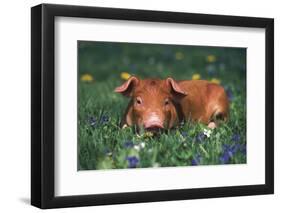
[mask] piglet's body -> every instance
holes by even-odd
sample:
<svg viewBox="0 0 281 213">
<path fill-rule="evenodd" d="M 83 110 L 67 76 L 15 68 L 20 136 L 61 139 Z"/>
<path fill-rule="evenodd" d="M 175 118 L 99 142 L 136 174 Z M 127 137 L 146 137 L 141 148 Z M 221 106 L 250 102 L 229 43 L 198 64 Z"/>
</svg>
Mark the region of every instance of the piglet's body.
<svg viewBox="0 0 281 213">
<path fill-rule="evenodd" d="M 132 126 L 134 125 L 138 127 L 153 131 L 155 130 L 172 128 L 180 123 L 178 122 L 184 121 L 201 122 L 212 127 L 216 126 L 219 120 L 226 120 L 228 116 L 229 105 L 227 96 L 222 86 L 203 80 L 192 80 L 176 81 L 172 78 L 168 78 L 164 80 L 154 79 L 149 79 L 141 80 L 135 77 L 132 77 L 122 85 L 116 88 L 115 91 L 131 98 L 125 113 L 122 123 L 122 125 Z"/>
<path fill-rule="evenodd" d="M 228 99 L 223 87 L 219 85 L 203 80 L 193 80 L 189 81 L 182 81 L 178 82 L 179 86 L 189 94 L 183 98 L 179 101 L 185 119 L 190 119 L 193 121 L 198 121 L 207 124 L 219 120 L 226 120 L 228 116 L 229 106 Z"/>
</svg>

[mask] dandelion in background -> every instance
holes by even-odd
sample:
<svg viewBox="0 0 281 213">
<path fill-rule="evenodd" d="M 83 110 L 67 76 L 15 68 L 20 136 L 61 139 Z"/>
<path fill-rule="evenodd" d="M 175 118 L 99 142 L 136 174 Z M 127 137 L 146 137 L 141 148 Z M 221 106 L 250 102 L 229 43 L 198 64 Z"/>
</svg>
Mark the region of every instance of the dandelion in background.
<svg viewBox="0 0 281 213">
<path fill-rule="evenodd" d="M 120 75 L 121 79 L 126 80 L 127 80 L 132 76 L 130 74 L 126 72 L 122 72 Z"/>
<path fill-rule="evenodd" d="M 211 83 L 220 84 L 221 82 L 222 81 L 216 78 L 212 78 L 210 81 Z"/>
<path fill-rule="evenodd" d="M 128 168 L 136 168 L 139 162 L 139 159 L 135 156 L 130 156 L 126 158 L 128 162 Z"/>
<path fill-rule="evenodd" d="M 192 80 L 199 80 L 201 77 L 201 75 L 199 74 L 193 74 L 192 76 Z"/>
<path fill-rule="evenodd" d="M 90 74 L 83 74 L 80 79 L 82 82 L 90 83 L 94 81 L 94 79 L 92 75 Z"/>
<path fill-rule="evenodd" d="M 212 63 L 216 61 L 217 59 L 215 55 L 209 55 L 206 57 L 206 61 L 209 63 Z"/>
<path fill-rule="evenodd" d="M 181 52 L 176 52 L 175 57 L 176 60 L 182 60 L 184 58 L 184 54 Z"/>
</svg>

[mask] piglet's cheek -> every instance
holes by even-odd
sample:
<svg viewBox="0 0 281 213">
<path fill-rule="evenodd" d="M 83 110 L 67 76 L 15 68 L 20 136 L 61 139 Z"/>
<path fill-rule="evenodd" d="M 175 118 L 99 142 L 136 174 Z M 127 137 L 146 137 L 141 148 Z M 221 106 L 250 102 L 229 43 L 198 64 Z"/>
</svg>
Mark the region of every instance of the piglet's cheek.
<svg viewBox="0 0 281 213">
<path fill-rule="evenodd" d="M 169 118 L 168 125 L 169 123 L 169 128 L 171 128 L 177 124 L 178 120 L 177 112 L 176 112 L 175 108 L 172 108 L 170 112 L 169 113 Z"/>
</svg>

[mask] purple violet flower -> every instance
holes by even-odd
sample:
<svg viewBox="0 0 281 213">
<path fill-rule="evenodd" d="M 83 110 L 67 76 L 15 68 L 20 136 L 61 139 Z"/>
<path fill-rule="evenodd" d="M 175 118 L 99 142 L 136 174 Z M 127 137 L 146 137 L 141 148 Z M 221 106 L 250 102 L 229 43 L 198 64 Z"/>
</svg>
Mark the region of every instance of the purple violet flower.
<svg viewBox="0 0 281 213">
<path fill-rule="evenodd" d="M 225 88 L 226 93 L 229 100 L 232 101 L 234 99 L 234 95 L 232 91 L 228 86 L 227 88 Z"/>
<path fill-rule="evenodd" d="M 198 153 L 192 160 L 191 163 L 192 166 L 196 166 L 199 165 L 202 158 Z"/>
<path fill-rule="evenodd" d="M 201 143 L 202 142 L 203 142 L 206 137 L 207 136 L 203 133 L 199 133 L 196 137 L 196 141 Z"/>
<path fill-rule="evenodd" d="M 109 120 L 109 116 L 106 115 L 102 115 L 100 119 L 100 123 L 102 124 L 106 124 Z"/>
<path fill-rule="evenodd" d="M 128 164 L 129 162 L 128 168 L 136 168 L 139 162 L 139 159 L 135 156 L 131 156 L 127 157 Z"/>
<path fill-rule="evenodd" d="M 130 140 L 129 140 L 125 142 L 124 145 L 125 148 L 132 148 L 134 145 L 132 141 Z"/>
<path fill-rule="evenodd" d="M 97 118 L 93 117 L 95 116 L 90 116 L 92 117 L 89 117 L 88 121 L 90 125 L 90 126 L 95 127 L 97 126 L 98 122 Z"/>
<path fill-rule="evenodd" d="M 240 135 L 238 134 L 233 134 L 231 140 L 235 142 L 239 142 L 240 140 Z"/>
</svg>

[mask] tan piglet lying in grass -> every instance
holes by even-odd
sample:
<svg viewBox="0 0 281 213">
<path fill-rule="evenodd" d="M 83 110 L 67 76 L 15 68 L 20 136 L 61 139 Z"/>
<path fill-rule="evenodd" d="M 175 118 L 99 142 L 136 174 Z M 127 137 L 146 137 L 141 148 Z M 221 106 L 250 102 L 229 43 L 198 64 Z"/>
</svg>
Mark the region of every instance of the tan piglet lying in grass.
<svg viewBox="0 0 281 213">
<path fill-rule="evenodd" d="M 148 79 L 142 80 L 134 76 L 130 78 L 123 84 L 115 89 L 115 91 L 131 98 L 122 121 L 122 126 L 131 126 L 135 125 L 139 128 L 143 128 L 149 131 L 157 131 L 163 129 L 168 129 L 177 126 L 182 120 L 203 123 L 214 129 L 220 121 L 224 121 L 227 119 L 229 112 L 229 104 L 228 99 L 223 87 L 219 85 L 203 80 L 190 80 L 176 81 L 170 77 L 165 80 L 153 79 Z"/>
</svg>

